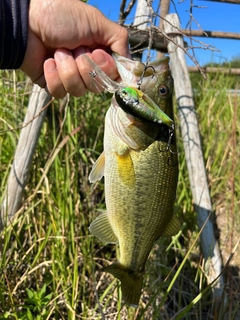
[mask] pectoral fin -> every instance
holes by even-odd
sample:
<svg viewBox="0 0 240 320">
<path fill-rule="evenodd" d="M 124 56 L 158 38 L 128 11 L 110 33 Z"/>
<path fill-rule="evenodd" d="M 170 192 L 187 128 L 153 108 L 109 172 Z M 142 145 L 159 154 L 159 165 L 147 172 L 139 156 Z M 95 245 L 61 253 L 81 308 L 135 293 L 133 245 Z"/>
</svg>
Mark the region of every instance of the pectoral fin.
<svg viewBox="0 0 240 320">
<path fill-rule="evenodd" d="M 135 185 L 135 174 L 134 167 L 130 152 L 129 153 L 129 148 L 126 153 L 125 151 L 125 154 L 120 155 L 116 153 L 118 168 L 118 175 L 121 181 L 129 188 L 133 188 Z"/>
<path fill-rule="evenodd" d="M 105 155 L 103 151 L 102 153 L 99 157 L 94 164 L 92 169 L 90 173 L 88 178 L 91 184 L 92 183 L 96 182 L 96 181 L 101 179 L 104 175 L 105 161 Z"/>
<path fill-rule="evenodd" d="M 100 214 L 91 224 L 89 228 L 90 232 L 95 236 L 105 243 L 116 243 L 119 241 L 118 240 L 110 224 L 110 222 L 107 213 L 102 213 L 104 214 Z"/>
<path fill-rule="evenodd" d="M 175 216 L 173 216 L 166 228 L 164 232 L 163 231 L 163 236 L 173 236 L 178 233 L 181 228 L 181 226 L 179 221 L 177 217 Z"/>
</svg>

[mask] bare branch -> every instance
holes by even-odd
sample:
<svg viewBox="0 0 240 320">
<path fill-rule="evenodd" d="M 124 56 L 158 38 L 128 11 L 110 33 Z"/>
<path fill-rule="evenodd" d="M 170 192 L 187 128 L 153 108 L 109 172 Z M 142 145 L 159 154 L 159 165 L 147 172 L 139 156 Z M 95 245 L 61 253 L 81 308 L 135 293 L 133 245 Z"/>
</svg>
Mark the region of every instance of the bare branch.
<svg viewBox="0 0 240 320">
<path fill-rule="evenodd" d="M 131 11 L 133 7 L 136 2 L 136 0 L 132 0 L 129 4 L 127 8 L 125 10 L 126 2 L 128 0 L 122 0 L 120 7 L 119 22 L 120 25 L 123 25 L 128 15 Z"/>
<path fill-rule="evenodd" d="M 207 1 L 220 2 L 224 3 L 222 2 L 227 3 L 236 4 L 240 4 L 240 0 L 206 0 Z M 203 1 L 205 0 L 203 0 L 201 0 Z"/>
<path fill-rule="evenodd" d="M 211 67 L 201 67 L 201 68 L 204 72 L 205 73 L 218 73 L 231 74 L 240 75 L 240 68 L 229 68 Z M 199 69 L 197 67 L 191 66 L 189 68 L 188 66 L 188 71 L 191 72 L 199 72 Z"/>
<path fill-rule="evenodd" d="M 155 30 L 163 34 L 166 39 L 170 42 L 172 42 L 176 47 L 180 48 L 185 52 L 198 68 L 201 73 L 202 74 L 205 79 L 206 77 L 201 68 L 198 62 L 195 57 L 190 54 L 187 49 L 182 46 L 181 46 L 171 37 L 162 30 L 158 29 L 160 28 L 154 27 Z"/>
<path fill-rule="evenodd" d="M 128 27 L 129 35 L 129 41 L 131 45 L 131 49 L 135 49 L 137 48 L 139 49 L 143 47 L 149 48 L 149 34 L 148 30 L 139 30 L 135 28 L 131 27 Z M 164 37 L 153 30 L 152 35 L 153 38 L 151 48 L 159 51 L 167 53 L 167 43 Z"/>
<path fill-rule="evenodd" d="M 215 31 L 197 30 L 188 30 L 180 29 L 181 33 L 187 36 L 191 36 L 206 37 L 217 38 L 234 39 L 240 39 L 240 33 L 227 32 Z"/>
<path fill-rule="evenodd" d="M 148 29 L 149 39 L 148 48 L 147 63 L 148 65 L 148 61 L 149 63 L 151 57 L 150 56 L 150 52 L 152 48 L 153 40 L 153 22 L 155 17 L 155 13 L 152 7 L 152 2 L 151 0 L 147 0 L 147 4 L 149 8 L 150 15 L 149 19 L 150 17 L 150 27 Z"/>
<path fill-rule="evenodd" d="M 167 43 L 166 39 L 171 41 L 171 37 L 178 35 L 184 36 L 184 30 L 180 30 L 175 27 L 176 32 L 170 33 L 172 34 L 167 34 L 162 30 L 155 26 L 151 26 L 151 36 L 152 38 L 151 49 L 155 49 L 162 52 L 167 52 Z M 137 28 L 130 26 L 127 27 L 129 34 L 129 40 L 132 46 L 139 49 L 143 46 L 150 48 L 149 43 L 150 34 L 149 36 L 149 30 L 138 30 Z M 199 44 L 199 46 L 193 46 L 193 45 L 189 47 L 185 41 L 184 50 L 188 51 L 195 48 L 214 51 L 220 51 L 211 45 L 185 35 L 187 37 L 194 42 Z M 188 53 L 186 52 L 193 61 L 193 57 Z M 194 57 L 194 64 L 196 60 Z"/>
</svg>

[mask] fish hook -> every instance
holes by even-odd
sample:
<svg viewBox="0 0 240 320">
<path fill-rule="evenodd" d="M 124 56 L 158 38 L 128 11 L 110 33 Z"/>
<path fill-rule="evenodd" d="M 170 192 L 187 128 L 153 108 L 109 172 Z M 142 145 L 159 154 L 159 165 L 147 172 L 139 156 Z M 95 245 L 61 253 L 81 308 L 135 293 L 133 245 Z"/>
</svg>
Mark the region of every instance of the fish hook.
<svg viewBox="0 0 240 320">
<path fill-rule="evenodd" d="M 160 152 L 166 152 L 170 151 L 170 153 L 175 154 L 179 153 L 178 152 L 172 151 L 171 148 L 171 143 L 174 133 L 174 125 L 170 127 L 169 128 L 169 136 L 167 144 L 167 148 L 164 150 L 159 149 Z"/>
<path fill-rule="evenodd" d="M 149 68 L 153 70 L 153 71 L 154 72 L 152 76 L 153 78 L 156 73 L 156 71 L 154 67 L 150 65 L 151 66 L 145 65 L 144 69 L 140 78 L 137 83 L 138 87 L 138 90 L 140 90 L 141 85 L 146 72 Z"/>
</svg>

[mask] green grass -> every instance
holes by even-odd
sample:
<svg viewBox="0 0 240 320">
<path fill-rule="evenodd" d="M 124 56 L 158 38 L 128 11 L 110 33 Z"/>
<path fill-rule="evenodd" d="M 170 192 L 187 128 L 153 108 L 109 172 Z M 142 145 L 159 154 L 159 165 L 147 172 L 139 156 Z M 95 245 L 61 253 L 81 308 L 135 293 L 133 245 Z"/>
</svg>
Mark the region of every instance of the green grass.
<svg viewBox="0 0 240 320">
<path fill-rule="evenodd" d="M 99 272 L 100 268 L 116 258 L 115 246 L 109 245 L 105 246 L 89 234 L 88 227 L 99 211 L 105 208 L 102 181 L 90 186 L 88 178 L 92 165 L 102 150 L 104 119 L 109 100 L 103 100 L 101 96 L 89 94 L 79 99 L 71 98 L 65 111 L 61 109 L 61 101 L 56 101 L 50 106 L 34 158 L 31 172 L 23 204 L 17 217 L 2 234 L 3 240 L 3 251 L 0 260 L 0 319 L 182 319 L 234 319 L 235 314 L 240 314 L 239 298 L 239 272 L 240 260 L 234 257 L 231 265 L 225 270 L 227 304 L 225 309 L 219 311 L 215 318 L 211 295 L 204 270 L 204 264 L 199 247 L 198 233 L 181 138 L 179 138 L 179 162 L 180 171 L 177 200 L 175 210 L 183 224 L 182 231 L 172 239 L 159 239 L 155 245 L 147 263 L 141 302 L 137 310 L 122 305 L 120 286 L 110 275 Z M 240 222 L 238 217 L 240 188 L 239 179 L 239 151 L 235 146 L 235 141 L 239 141 L 240 115 L 235 105 L 240 103 L 240 98 L 229 97 L 225 92 L 230 80 L 221 76 L 211 81 L 202 81 L 199 85 L 199 93 L 195 96 L 213 205 L 217 217 L 222 216 L 219 239 L 225 263 L 233 248 L 240 230 Z M 30 89 L 22 75 L 15 73 L 1 73 L 0 91 L 0 130 L 6 130 L 0 133 L 0 196 L 2 196 L 18 139 L 19 129 L 11 131 L 8 129 L 20 127 L 26 108 Z M 79 132 L 73 134 L 77 127 Z M 227 238 L 229 246 L 225 247 Z"/>
</svg>

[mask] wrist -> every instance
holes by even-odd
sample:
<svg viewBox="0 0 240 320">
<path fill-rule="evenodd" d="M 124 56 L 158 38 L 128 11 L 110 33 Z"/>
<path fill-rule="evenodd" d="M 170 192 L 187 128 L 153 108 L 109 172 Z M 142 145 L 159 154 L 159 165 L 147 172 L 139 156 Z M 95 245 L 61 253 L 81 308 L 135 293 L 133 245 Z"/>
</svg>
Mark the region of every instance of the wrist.
<svg viewBox="0 0 240 320">
<path fill-rule="evenodd" d="M 15 69 L 19 68 L 24 58 L 25 53 L 27 45 L 28 25 L 28 0 L 2 0 L 1 4 L 0 17 L 1 22 L 0 25 L 0 33 L 2 36 L 0 46 L 1 44 L 0 57 L 0 69 Z"/>
</svg>

